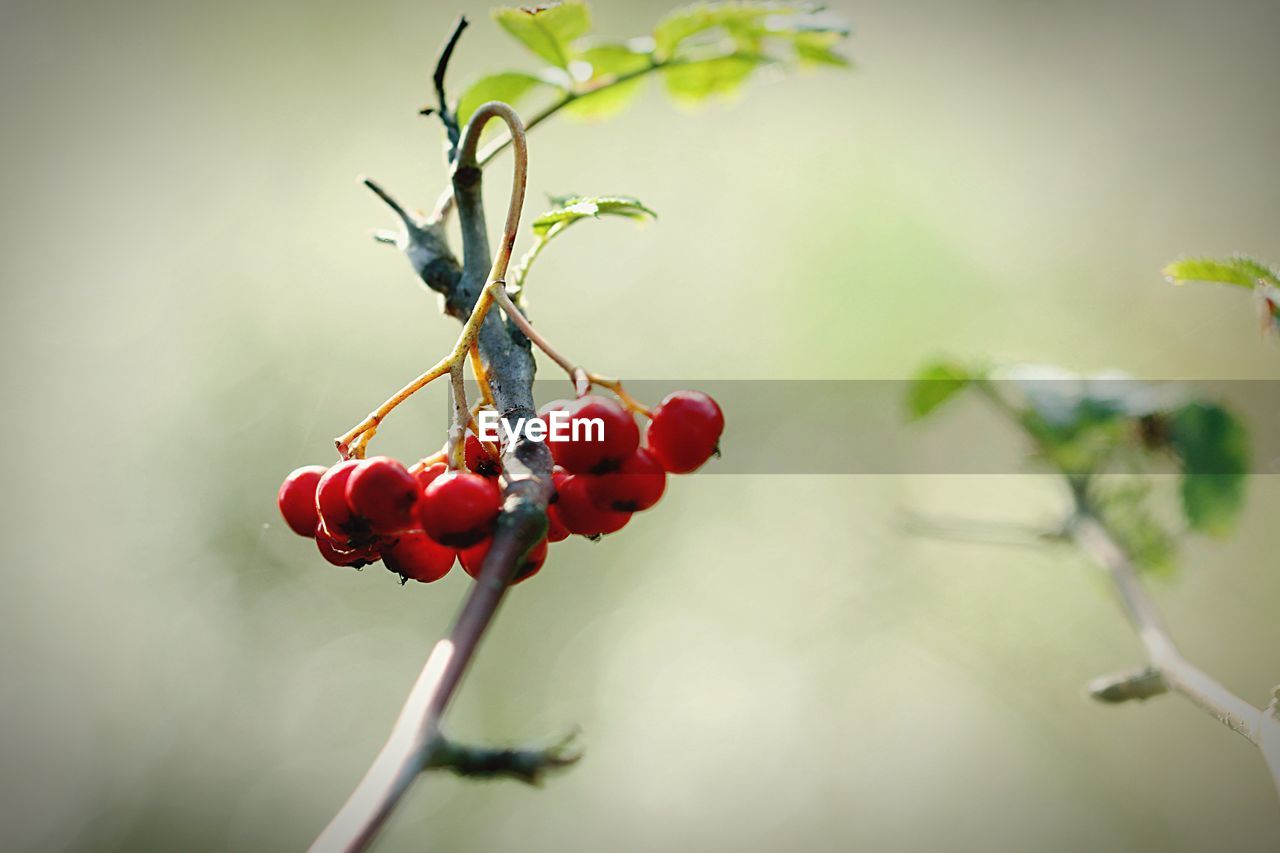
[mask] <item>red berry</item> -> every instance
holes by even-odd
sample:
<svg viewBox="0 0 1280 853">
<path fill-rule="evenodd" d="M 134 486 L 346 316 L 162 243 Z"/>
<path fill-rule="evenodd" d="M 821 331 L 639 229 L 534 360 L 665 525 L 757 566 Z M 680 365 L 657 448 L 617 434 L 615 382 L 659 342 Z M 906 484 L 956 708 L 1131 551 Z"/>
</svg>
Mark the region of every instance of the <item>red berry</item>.
<svg viewBox="0 0 1280 853">
<path fill-rule="evenodd" d="M 350 538 L 364 533 L 368 525 L 353 513 L 346 499 L 346 488 L 349 478 L 362 460 L 346 460 L 333 466 L 323 475 L 318 483 L 316 493 L 316 505 L 320 520 L 332 536 Z"/>
<path fill-rule="evenodd" d="M 383 562 L 388 569 L 406 578 L 425 583 L 433 582 L 446 576 L 455 562 L 456 552 L 452 548 L 439 544 L 423 533 L 411 533 L 400 536 L 390 547 L 385 549 L 382 555 Z"/>
<path fill-rule="evenodd" d="M 570 532 L 561 519 L 556 505 L 559 500 L 559 490 L 564 482 L 569 478 L 569 474 L 557 466 L 553 470 L 553 480 L 554 488 L 547 509 L 548 530 L 547 537 L 549 542 L 558 542 L 568 538 Z"/>
<path fill-rule="evenodd" d="M 589 536 L 611 533 L 621 529 L 630 519 L 631 513 L 598 508 L 590 499 L 588 482 L 591 475 L 573 475 L 565 478 L 558 487 L 559 497 L 555 505 L 556 513 L 566 529 L 572 533 Z"/>
<path fill-rule="evenodd" d="M 446 463 L 442 462 L 436 462 L 414 473 L 415 480 L 417 481 L 420 491 L 424 491 L 434 480 L 448 470 Z"/>
<path fill-rule="evenodd" d="M 500 510 L 501 492 L 495 481 L 469 472 L 449 471 L 435 478 L 427 487 L 419 504 L 419 515 L 425 532 L 438 542 L 458 548 L 463 548 L 475 544 L 486 536 L 490 526 Z"/>
<path fill-rule="evenodd" d="M 639 448 L 621 463 L 617 471 L 589 477 L 587 481 L 588 495 L 598 508 L 622 512 L 635 512 L 650 508 L 660 499 L 665 490 L 666 472 L 652 454 L 643 448 Z"/>
<path fill-rule="evenodd" d="M 665 470 L 671 473 L 689 473 L 700 467 L 717 451 L 719 439 L 724 427 L 724 417 L 719 407 L 711 397 L 698 391 L 678 391 L 667 396 L 654 411 L 646 436 L 646 445 Z"/>
<path fill-rule="evenodd" d="M 326 469 L 322 466 L 313 465 L 298 468 L 288 475 L 278 491 L 278 504 L 281 514 L 292 531 L 301 536 L 314 537 L 319 520 L 316 501 L 317 486 Z"/>
<path fill-rule="evenodd" d="M 558 509 L 554 506 L 549 506 L 547 510 L 548 529 L 547 538 L 549 542 L 558 542 L 568 538 L 570 532 L 559 516 Z"/>
<path fill-rule="evenodd" d="M 323 524 L 319 524 L 315 532 L 315 537 L 318 549 L 324 559 L 334 565 L 346 567 L 360 568 L 381 558 L 376 544 L 358 548 L 353 548 L 344 540 L 335 537 L 328 532 Z"/>
<path fill-rule="evenodd" d="M 484 540 L 459 552 L 459 558 L 465 572 L 474 579 L 478 577 L 485 558 L 492 544 L 492 539 L 487 537 Z M 536 574 L 544 564 L 548 551 L 547 539 L 538 542 L 525 556 L 511 584 L 518 583 Z"/>
<path fill-rule="evenodd" d="M 548 417 L 549 430 L 548 443 L 556 463 L 572 473 L 598 473 L 613 469 L 636 449 L 639 443 L 639 431 L 633 416 L 618 403 L 600 396 L 589 395 L 579 399 L 567 410 L 568 421 L 558 423 Z"/>
<path fill-rule="evenodd" d="M 417 481 L 401 463 L 388 457 L 374 457 L 365 460 L 357 466 L 347 480 L 345 492 L 347 504 L 355 515 L 368 520 L 372 532 L 391 535 L 417 526 L 415 507 L 421 491 Z"/>
<path fill-rule="evenodd" d="M 464 446 L 465 465 L 471 471 L 485 477 L 497 477 L 503 472 L 500 460 L 491 455 L 476 435 L 468 432 L 465 439 Z"/>
</svg>

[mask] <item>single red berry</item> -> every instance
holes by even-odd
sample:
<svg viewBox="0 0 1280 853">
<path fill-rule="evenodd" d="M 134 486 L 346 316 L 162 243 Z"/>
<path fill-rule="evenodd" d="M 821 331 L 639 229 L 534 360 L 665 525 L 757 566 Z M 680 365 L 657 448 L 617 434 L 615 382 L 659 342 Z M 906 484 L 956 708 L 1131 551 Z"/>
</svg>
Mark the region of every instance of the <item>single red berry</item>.
<svg viewBox="0 0 1280 853">
<path fill-rule="evenodd" d="M 367 520 L 372 531 L 379 534 L 391 534 L 417 527 L 415 508 L 422 491 L 418 482 L 401 463 L 388 457 L 373 457 L 360 462 L 348 478 L 345 491 L 347 504 L 355 515 Z"/>
<path fill-rule="evenodd" d="M 455 550 L 436 542 L 423 533 L 411 533 L 400 536 L 391 546 L 383 550 L 382 559 L 388 569 L 406 578 L 429 584 L 446 576 L 452 567 L 457 556 Z"/>
<path fill-rule="evenodd" d="M 338 537 L 353 538 L 367 532 L 367 523 L 353 513 L 346 499 L 346 489 L 349 478 L 362 460 L 347 460 L 334 465 L 321 477 L 317 485 L 316 496 L 316 505 L 320 520 L 332 536 Z"/>
<path fill-rule="evenodd" d="M 525 556 L 512 582 L 513 585 L 531 577 L 539 571 L 545 562 L 548 552 L 548 541 L 544 539 L 538 542 Z M 478 577 L 484 561 L 492 544 L 492 539 L 487 537 L 478 543 L 459 552 L 459 558 L 465 572 L 474 579 Z"/>
<path fill-rule="evenodd" d="M 465 466 L 472 472 L 486 477 L 495 478 L 501 474 L 502 468 L 500 460 L 491 455 L 476 435 L 472 433 L 468 433 L 465 439 L 464 446 Z"/>
<path fill-rule="evenodd" d="M 442 462 L 436 462 L 414 473 L 414 477 L 418 484 L 420 492 L 425 490 L 436 478 L 445 473 L 448 469 L 447 463 Z"/>
<path fill-rule="evenodd" d="M 317 486 L 326 469 L 321 465 L 299 467 L 288 475 L 278 491 L 278 506 L 283 517 L 290 529 L 298 535 L 306 537 L 314 537 L 316 528 L 319 522 L 316 499 Z"/>
<path fill-rule="evenodd" d="M 616 468 L 619 463 L 633 453 L 639 443 L 639 431 L 633 416 L 615 401 L 596 395 L 588 395 L 579 399 L 566 410 L 567 420 L 548 417 L 549 430 L 548 443 L 556 463 L 572 473 L 598 473 Z"/>
<path fill-rule="evenodd" d="M 573 475 L 565 478 L 558 488 L 559 497 L 554 507 L 560 521 L 569 532 L 587 536 L 593 536 L 615 532 L 625 526 L 631 517 L 631 513 L 598 508 L 591 500 L 589 493 L 589 480 L 592 475 Z"/>
<path fill-rule="evenodd" d="M 488 534 L 490 526 L 500 510 L 501 492 L 495 481 L 470 472 L 449 471 L 435 478 L 427 487 L 419 504 L 419 514 L 424 532 L 438 542 L 458 548 L 465 548 L 478 542 Z"/>
<path fill-rule="evenodd" d="M 360 568 L 381 558 L 377 543 L 355 548 L 345 540 L 333 536 L 322 523 L 317 525 L 315 536 L 318 549 L 324 559 L 334 565 L 346 567 Z"/>
<path fill-rule="evenodd" d="M 643 448 L 637 448 L 635 452 L 621 463 L 616 471 L 587 478 L 588 495 L 598 508 L 621 512 L 635 512 L 645 510 L 656 504 L 665 491 L 666 473 L 661 465 L 650 452 Z"/>
<path fill-rule="evenodd" d="M 679 474 L 692 472 L 706 462 L 718 449 L 718 443 L 724 427 L 724 418 L 721 409 L 711 397 L 699 391 L 677 391 L 667 396 L 654 411 L 646 436 L 646 445 L 666 471 Z"/>
</svg>

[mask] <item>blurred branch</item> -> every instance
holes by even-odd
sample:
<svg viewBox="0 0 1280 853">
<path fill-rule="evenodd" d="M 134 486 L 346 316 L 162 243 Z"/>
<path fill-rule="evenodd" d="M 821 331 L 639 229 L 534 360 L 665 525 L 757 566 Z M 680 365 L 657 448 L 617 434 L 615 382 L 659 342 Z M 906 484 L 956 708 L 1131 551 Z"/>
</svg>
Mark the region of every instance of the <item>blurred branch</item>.
<svg viewBox="0 0 1280 853">
<path fill-rule="evenodd" d="M 1147 652 L 1149 667 L 1123 681 L 1111 680 L 1107 683 L 1093 685 L 1090 690 L 1097 699 L 1110 702 L 1144 699 L 1167 690 L 1183 695 L 1231 730 L 1242 736 L 1262 751 L 1277 789 L 1280 794 L 1280 721 L 1277 717 L 1275 698 L 1266 709 L 1257 707 L 1238 697 L 1217 681 L 1190 663 L 1179 651 L 1165 622 L 1139 578 L 1137 569 L 1125 551 L 1083 499 L 1078 497 L 1078 511 L 1070 533 L 1082 551 L 1106 570 L 1126 614 Z"/>
<path fill-rule="evenodd" d="M 1017 522 L 944 517 L 907 510 L 902 513 L 903 527 L 908 534 L 936 539 L 979 544 L 1030 547 L 1039 547 L 1049 544 L 1060 544 L 1068 541 L 1065 529 L 1039 526 Z"/>
<path fill-rule="evenodd" d="M 485 750 L 452 744 L 440 735 L 440 721 L 488 629 L 524 555 L 546 534 L 546 506 L 552 493 L 550 451 L 543 442 L 529 440 L 520 423 L 535 416 L 532 389 L 536 366 L 529 342 L 518 328 L 503 321 L 500 311 L 485 314 L 477 340 L 499 412 L 519 437 L 504 450 L 504 501 L 485 560 L 447 636 L 435 645 L 382 750 L 347 802 L 311 847 L 317 851 L 356 851 L 365 850 L 421 772 L 428 768 L 445 768 L 468 775 L 504 775 L 536 780 L 544 769 L 566 765 L 577 759 L 563 744 L 544 750 Z M 452 178 L 462 227 L 464 263 L 460 270 L 450 254 L 456 273 L 441 288 L 448 314 L 464 320 L 493 303 L 480 304 L 482 292 L 503 285 L 523 205 L 527 170 L 527 150 L 523 125 L 515 111 L 505 104 L 490 101 L 478 109 L 461 136 Z M 491 264 L 481 197 L 481 172 L 475 153 L 483 126 L 495 117 L 505 121 L 515 142 L 516 165 L 503 236 L 496 259 Z M 401 219 L 411 260 L 415 241 L 435 240 L 431 251 L 447 250 L 440 222 L 422 226 L 376 183 L 365 181 Z"/>
<path fill-rule="evenodd" d="M 1183 657 L 1155 603 L 1141 581 L 1138 567 L 1092 502 L 1089 494 L 1090 475 L 1059 470 L 1068 483 L 1075 511 L 1062 531 L 1048 541 L 1063 540 L 1070 542 L 1104 570 L 1147 654 L 1147 666 L 1131 672 L 1100 677 L 1086 687 L 1090 695 L 1099 701 L 1111 704 L 1151 698 L 1166 692 L 1178 693 L 1260 749 L 1280 795 L 1280 687 L 1266 708 L 1260 708 L 1239 697 Z M 992 404 L 1030 437 L 1046 459 L 1054 458 L 1044 438 L 992 382 L 982 382 L 977 385 Z M 923 531 L 932 535 L 966 532 L 972 541 L 973 524 L 967 522 L 968 530 L 953 523 L 929 523 Z M 990 533 L 1010 530 L 1006 524 L 996 528 L 987 523 L 982 541 L 991 541 Z"/>
</svg>

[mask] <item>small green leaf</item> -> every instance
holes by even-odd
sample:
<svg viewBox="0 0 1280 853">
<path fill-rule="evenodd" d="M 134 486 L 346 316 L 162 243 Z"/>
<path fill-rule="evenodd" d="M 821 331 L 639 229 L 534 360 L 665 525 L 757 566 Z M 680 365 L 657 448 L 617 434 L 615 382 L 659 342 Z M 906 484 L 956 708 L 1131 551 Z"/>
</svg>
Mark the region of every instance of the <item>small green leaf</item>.
<svg viewBox="0 0 1280 853">
<path fill-rule="evenodd" d="M 513 268 L 508 292 L 518 301 L 521 297 L 525 279 L 532 264 L 539 256 L 548 243 L 571 225 L 583 219 L 616 216 L 638 220 L 657 218 L 656 214 L 634 198 L 622 196 L 604 196 L 600 197 L 573 197 L 552 199 L 558 206 L 535 219 L 532 226 L 536 238 L 533 245 Z"/>
<path fill-rule="evenodd" d="M 577 118 L 594 119 L 610 117 L 625 109 L 639 92 L 645 80 L 639 76 L 614 83 L 617 78 L 638 74 L 654 66 L 651 54 L 636 51 L 623 44 L 603 44 L 579 52 L 574 59 L 575 63 L 581 62 L 590 66 L 591 71 L 584 87 L 587 91 L 565 106 L 565 112 Z"/>
<path fill-rule="evenodd" d="M 492 15 L 500 26 L 540 57 L 562 68 L 567 68 L 572 52 L 569 48 L 570 43 L 588 33 L 590 29 L 590 15 L 585 4 L 578 2 L 566 2 L 544 7 L 499 8 Z"/>
<path fill-rule="evenodd" d="M 1228 284 L 1252 288 L 1263 282 L 1280 287 L 1280 272 L 1260 261 L 1241 255 L 1236 255 L 1222 259 L 1206 258 L 1189 258 L 1173 262 L 1164 269 L 1164 275 L 1175 283 L 1180 284 L 1189 281 L 1202 281 Z"/>
<path fill-rule="evenodd" d="M 663 68 L 664 81 L 668 91 L 676 101 L 685 105 L 695 105 L 712 96 L 727 97 L 736 92 L 757 66 L 769 60 L 764 56 L 748 54 L 732 54 L 726 56 L 669 65 Z"/>
<path fill-rule="evenodd" d="M 969 385 L 973 378 L 968 369 L 953 362 L 936 362 L 925 367 L 916 374 L 909 387 L 906 400 L 909 417 L 914 420 L 926 417 Z"/>
<path fill-rule="evenodd" d="M 1183 477 L 1181 488 L 1183 510 L 1190 528 L 1219 536 L 1230 531 L 1243 504 L 1246 475 L 1250 453 L 1247 431 L 1231 412 L 1216 404 L 1192 403 L 1174 413 L 1171 426 L 1171 445 L 1182 463 Z"/>
<path fill-rule="evenodd" d="M 569 225 L 586 218 L 597 218 L 608 215 L 625 217 L 638 220 L 656 218 L 656 214 L 636 199 L 623 196 L 605 196 L 603 197 L 583 197 L 567 199 L 558 207 L 539 216 L 532 224 L 533 230 L 538 237 L 548 237 L 555 233 L 557 234 Z"/>
<path fill-rule="evenodd" d="M 456 109 L 459 125 L 464 127 L 478 107 L 489 101 L 502 101 L 514 107 L 527 95 L 539 87 L 556 88 L 538 76 L 529 73 L 512 71 L 498 73 L 481 78 L 467 88 L 459 98 Z"/>
</svg>

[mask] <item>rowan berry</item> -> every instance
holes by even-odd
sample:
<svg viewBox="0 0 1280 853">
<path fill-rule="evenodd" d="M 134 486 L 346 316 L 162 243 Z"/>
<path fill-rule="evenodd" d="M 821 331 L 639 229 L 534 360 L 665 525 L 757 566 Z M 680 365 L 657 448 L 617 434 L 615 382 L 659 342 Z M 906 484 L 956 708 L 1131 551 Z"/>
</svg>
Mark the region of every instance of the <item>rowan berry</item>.
<svg viewBox="0 0 1280 853">
<path fill-rule="evenodd" d="M 568 421 L 562 424 L 557 432 L 555 420 L 548 419 L 551 430 L 548 441 L 554 460 L 562 467 L 574 474 L 599 473 L 613 469 L 633 452 L 639 444 L 639 430 L 633 416 L 617 402 L 597 395 L 588 395 L 577 400 L 567 409 Z M 557 433 L 564 435 L 563 439 L 555 439 Z"/>
<path fill-rule="evenodd" d="M 500 510 L 501 492 L 495 481 L 470 472 L 448 471 L 436 477 L 427 487 L 419 504 L 419 515 L 424 531 L 437 542 L 457 548 L 465 548 L 478 542 L 488 534 L 490 526 Z"/>
<path fill-rule="evenodd" d="M 286 523 L 294 533 L 305 537 L 314 537 L 319 518 L 316 499 L 317 486 L 326 469 L 322 466 L 313 465 L 298 468 L 288 475 L 278 491 L 278 507 Z"/>
<path fill-rule="evenodd" d="M 382 559 L 387 568 L 403 577 L 424 583 L 430 583 L 445 577 L 455 563 L 456 551 L 433 540 L 425 534 L 415 532 L 402 535 L 391 545 L 383 550 Z"/>
<path fill-rule="evenodd" d="M 401 463 L 388 457 L 371 457 L 357 465 L 347 480 L 345 492 L 347 504 L 355 515 L 368 521 L 371 531 L 380 534 L 398 533 L 418 526 L 415 509 L 422 490 L 418 482 Z"/>
<path fill-rule="evenodd" d="M 667 396 L 654 411 L 646 433 L 646 445 L 666 471 L 679 474 L 692 472 L 706 462 L 718 449 L 718 443 L 724 427 L 723 413 L 711 397 L 699 391 L 677 391 Z"/>
<path fill-rule="evenodd" d="M 633 454 L 625 459 L 615 471 L 587 478 L 587 490 L 592 503 L 601 509 L 623 512 L 633 512 L 645 510 L 656 504 L 665 491 L 666 473 L 662 466 L 650 452 L 643 448 L 637 448 Z"/>
</svg>

